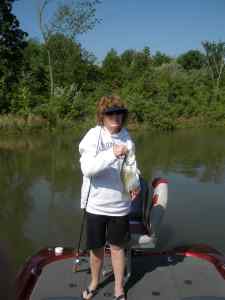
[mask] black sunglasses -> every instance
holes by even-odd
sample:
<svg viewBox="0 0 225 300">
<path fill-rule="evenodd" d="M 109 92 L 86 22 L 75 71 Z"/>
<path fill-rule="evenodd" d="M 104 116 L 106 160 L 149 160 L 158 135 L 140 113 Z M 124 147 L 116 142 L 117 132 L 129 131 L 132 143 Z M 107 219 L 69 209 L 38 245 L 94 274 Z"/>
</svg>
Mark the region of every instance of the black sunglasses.
<svg viewBox="0 0 225 300">
<path fill-rule="evenodd" d="M 105 112 L 104 115 L 110 116 L 115 115 L 119 115 L 124 114 L 124 111 L 120 110 L 122 111 Z"/>
</svg>

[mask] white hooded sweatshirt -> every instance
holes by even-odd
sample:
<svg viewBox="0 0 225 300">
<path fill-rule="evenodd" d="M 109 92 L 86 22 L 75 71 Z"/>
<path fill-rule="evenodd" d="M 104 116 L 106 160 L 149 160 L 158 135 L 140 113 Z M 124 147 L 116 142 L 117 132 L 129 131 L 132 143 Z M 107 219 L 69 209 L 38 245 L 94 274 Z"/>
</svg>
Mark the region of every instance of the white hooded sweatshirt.
<svg viewBox="0 0 225 300">
<path fill-rule="evenodd" d="M 127 146 L 128 150 L 134 150 L 134 145 L 126 129 L 122 128 L 119 133 L 111 134 L 106 127 L 96 126 L 88 131 L 87 133 L 81 141 L 79 145 L 79 151 L 81 155 L 80 162 L 83 175 L 83 183 L 81 191 L 81 207 L 82 209 L 86 207 L 86 211 L 93 214 L 113 216 L 123 216 L 128 214 L 131 202 L 128 196 L 124 191 L 124 187 L 121 178 L 121 169 L 124 159 L 116 157 L 113 151 L 113 144 L 123 144 Z M 129 163 L 136 165 L 135 155 L 132 162 Z M 86 206 L 86 202 L 88 199 L 87 206 Z"/>
</svg>

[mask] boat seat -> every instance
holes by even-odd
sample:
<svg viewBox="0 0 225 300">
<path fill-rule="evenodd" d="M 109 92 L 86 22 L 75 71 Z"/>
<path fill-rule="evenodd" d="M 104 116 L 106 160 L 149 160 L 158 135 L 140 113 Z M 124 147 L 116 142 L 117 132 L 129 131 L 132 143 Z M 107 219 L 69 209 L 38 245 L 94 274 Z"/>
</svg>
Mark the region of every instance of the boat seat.
<svg viewBox="0 0 225 300">
<path fill-rule="evenodd" d="M 131 248 L 149 248 L 147 249 L 155 248 L 157 241 L 159 233 L 160 226 L 167 206 L 168 196 L 167 180 L 162 178 L 155 178 L 152 182 L 150 188 L 146 181 L 140 177 L 141 191 L 138 197 L 132 203 L 130 215 L 130 221 L 131 243 Z"/>
<path fill-rule="evenodd" d="M 152 182 L 151 186 L 149 187 L 146 181 L 142 178 L 140 178 L 141 190 L 140 194 L 138 195 L 137 199 L 133 200 L 132 203 L 130 215 L 130 224 L 131 240 L 126 253 L 127 253 L 126 272 L 125 282 L 127 282 L 131 275 L 132 271 L 131 269 L 132 265 L 132 250 L 146 250 L 150 251 L 155 249 L 157 242 L 161 223 L 167 206 L 168 196 L 168 183 L 166 179 L 160 178 L 155 178 Z"/>
</svg>

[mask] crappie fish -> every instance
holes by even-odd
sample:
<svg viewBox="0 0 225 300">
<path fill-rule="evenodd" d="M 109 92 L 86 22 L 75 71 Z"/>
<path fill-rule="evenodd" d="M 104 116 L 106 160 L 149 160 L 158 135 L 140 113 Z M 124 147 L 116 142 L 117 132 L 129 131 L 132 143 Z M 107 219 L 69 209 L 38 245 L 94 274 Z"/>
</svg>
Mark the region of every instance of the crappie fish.
<svg viewBox="0 0 225 300">
<path fill-rule="evenodd" d="M 140 188 L 139 171 L 137 167 L 136 162 L 134 150 L 133 148 L 128 149 L 128 153 L 124 158 L 121 170 L 121 179 L 123 183 L 124 187 L 124 190 L 129 196 L 131 191 L 132 191 Z"/>
</svg>

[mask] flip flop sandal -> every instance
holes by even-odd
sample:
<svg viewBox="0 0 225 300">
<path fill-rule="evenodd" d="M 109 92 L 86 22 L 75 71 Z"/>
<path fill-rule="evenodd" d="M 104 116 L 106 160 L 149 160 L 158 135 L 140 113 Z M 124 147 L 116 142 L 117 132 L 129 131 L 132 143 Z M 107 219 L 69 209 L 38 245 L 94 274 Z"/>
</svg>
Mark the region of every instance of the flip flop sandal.
<svg viewBox="0 0 225 300">
<path fill-rule="evenodd" d="M 91 299 L 97 294 L 98 290 L 98 288 L 97 288 L 93 290 L 88 289 L 90 288 L 86 288 L 82 293 L 82 298 L 83 300 L 87 300 Z M 84 294 L 86 294 L 86 297 L 84 297 Z"/>
<path fill-rule="evenodd" d="M 115 296 L 112 298 L 115 300 L 126 300 L 126 296 L 123 294 L 117 297 Z"/>
</svg>

